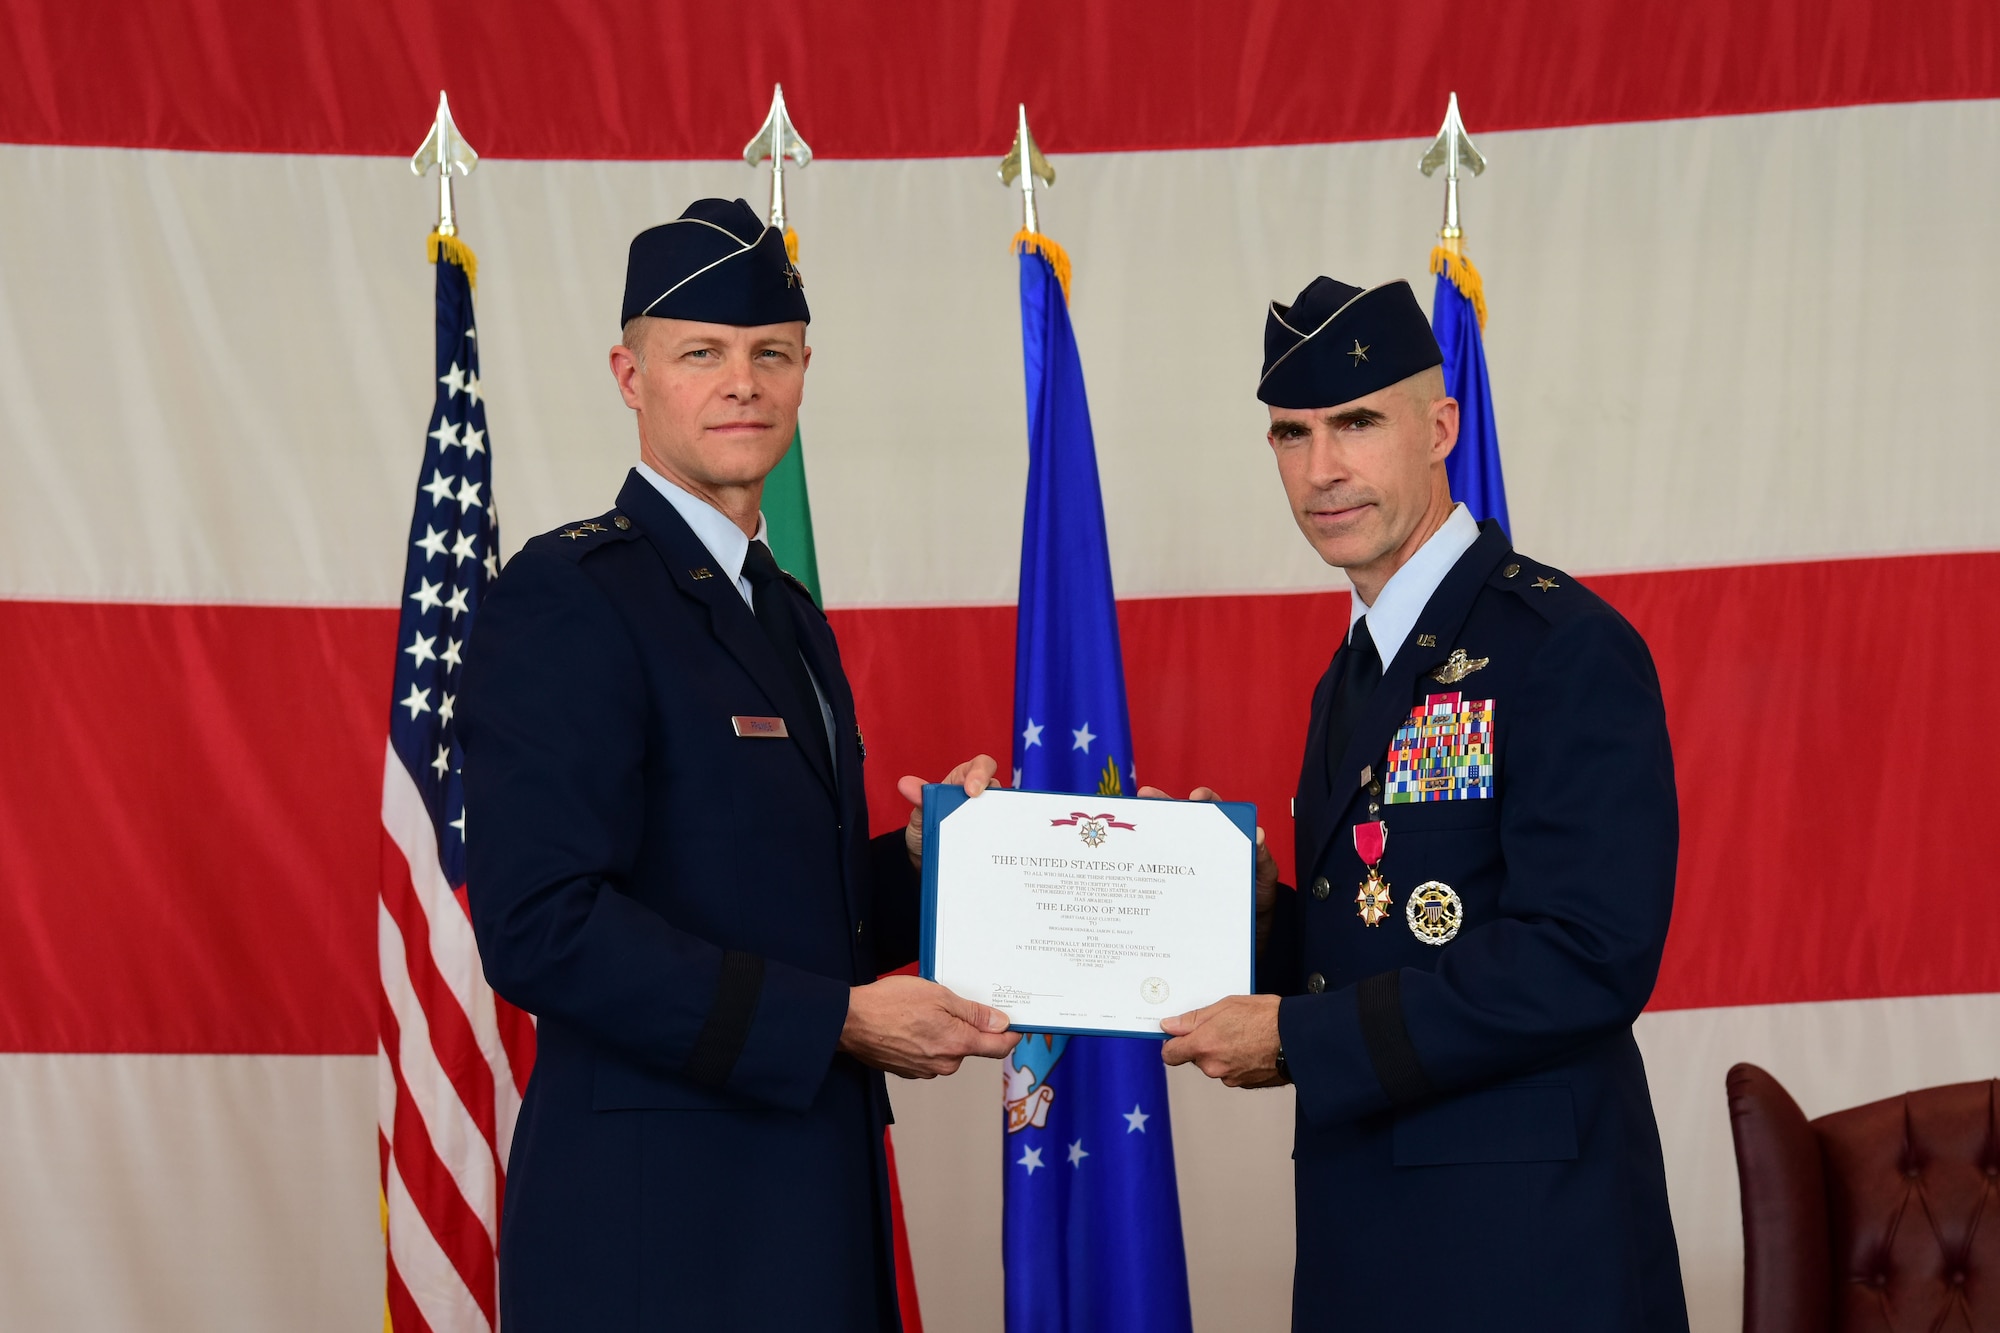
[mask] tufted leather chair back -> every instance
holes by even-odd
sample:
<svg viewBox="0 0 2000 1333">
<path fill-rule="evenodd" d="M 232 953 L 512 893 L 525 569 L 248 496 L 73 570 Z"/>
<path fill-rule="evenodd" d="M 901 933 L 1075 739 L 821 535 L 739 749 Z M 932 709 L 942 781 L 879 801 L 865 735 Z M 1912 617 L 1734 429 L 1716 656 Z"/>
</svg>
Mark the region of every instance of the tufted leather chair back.
<svg viewBox="0 0 2000 1333">
<path fill-rule="evenodd" d="M 1746 1259 L 1744 1333 L 1980 1333 L 2000 1329 L 2000 1080 L 1925 1089 L 1808 1121 L 1779 1082 L 1756 1066 L 1741 1063 L 1729 1072 L 1727 1084 L 1742 1199 Z"/>
</svg>

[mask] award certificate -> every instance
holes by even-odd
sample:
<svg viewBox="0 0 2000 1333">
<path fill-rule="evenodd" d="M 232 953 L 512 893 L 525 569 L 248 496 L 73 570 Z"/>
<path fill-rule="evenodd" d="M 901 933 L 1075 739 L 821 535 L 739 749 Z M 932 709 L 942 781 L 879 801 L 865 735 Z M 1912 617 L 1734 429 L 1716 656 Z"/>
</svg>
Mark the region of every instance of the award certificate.
<svg viewBox="0 0 2000 1333">
<path fill-rule="evenodd" d="M 956 786 L 926 786 L 922 975 L 1008 1014 L 1016 1030 L 1162 1038 L 1160 1019 L 1253 990 L 1255 922 L 1255 809 L 1247 803 L 1190 802 L 990 789 L 975 799 Z"/>
</svg>

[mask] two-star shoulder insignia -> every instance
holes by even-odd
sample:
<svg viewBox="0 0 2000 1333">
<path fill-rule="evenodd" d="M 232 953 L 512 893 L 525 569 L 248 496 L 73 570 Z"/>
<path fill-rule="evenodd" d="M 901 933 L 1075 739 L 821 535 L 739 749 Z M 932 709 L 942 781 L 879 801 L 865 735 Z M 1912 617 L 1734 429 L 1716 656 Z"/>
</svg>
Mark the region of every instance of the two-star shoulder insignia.
<svg viewBox="0 0 2000 1333">
<path fill-rule="evenodd" d="M 591 551 L 640 536 L 639 531 L 630 518 L 622 513 L 615 511 L 597 517 L 567 524 L 533 540 L 547 549 L 551 547 L 569 559 L 580 559 Z"/>
</svg>

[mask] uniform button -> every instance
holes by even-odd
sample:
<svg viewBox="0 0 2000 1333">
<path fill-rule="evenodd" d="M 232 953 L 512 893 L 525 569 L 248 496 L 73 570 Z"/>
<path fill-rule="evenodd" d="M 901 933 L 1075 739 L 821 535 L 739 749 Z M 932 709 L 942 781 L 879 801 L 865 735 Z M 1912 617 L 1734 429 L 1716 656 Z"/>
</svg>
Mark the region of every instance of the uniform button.
<svg viewBox="0 0 2000 1333">
<path fill-rule="evenodd" d="M 1324 877 L 1319 877 L 1312 883 L 1311 890 L 1316 899 L 1325 900 L 1329 895 L 1331 887 L 1328 879 Z"/>
<path fill-rule="evenodd" d="M 1378 816 L 1380 811 L 1379 803 L 1371 800 L 1368 807 L 1368 812 L 1371 818 Z"/>
<path fill-rule="evenodd" d="M 629 519 L 621 514 L 614 517 L 613 522 L 615 527 L 622 531 L 627 530 L 631 527 L 631 523 Z"/>
<path fill-rule="evenodd" d="M 1306 982 L 1308 991 L 1313 994 L 1321 994 L 1325 988 L 1325 980 L 1322 974 L 1316 971 L 1309 975 Z"/>
<path fill-rule="evenodd" d="M 1373 797 L 1379 798 L 1382 793 L 1382 785 L 1379 779 L 1370 783 L 1369 788 L 1369 794 Z"/>
</svg>

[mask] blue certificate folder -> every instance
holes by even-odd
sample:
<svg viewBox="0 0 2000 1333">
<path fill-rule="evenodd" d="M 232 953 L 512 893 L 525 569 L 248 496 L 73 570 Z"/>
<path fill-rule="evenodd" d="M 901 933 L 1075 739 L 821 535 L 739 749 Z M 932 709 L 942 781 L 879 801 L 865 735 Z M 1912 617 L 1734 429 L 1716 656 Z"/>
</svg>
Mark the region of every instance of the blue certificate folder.
<svg viewBox="0 0 2000 1333">
<path fill-rule="evenodd" d="M 936 980 L 936 933 L 940 839 L 944 819 L 970 799 L 957 784 L 926 784 L 923 790 L 923 832 L 925 852 L 922 871 L 921 932 L 919 970 L 924 979 Z M 1250 940 L 1255 941 L 1256 806 L 1246 802 L 1208 802 L 1220 811 L 1246 836 L 1245 909 L 1251 920 Z M 1034 1030 L 1088 1036 L 1148 1037 L 1164 1041 L 1168 1034 L 1037 1024 Z M 1254 992 L 1254 956 L 1246 966 L 1246 993 Z M 1127 797 L 1079 797 L 1078 800 L 1127 802 L 1138 799 Z M 1150 801 L 1146 804 L 1187 804 L 1183 802 Z M 1070 793 L 1040 792 L 1046 795 L 1074 795 Z M 995 788 L 1002 792 L 1022 789 Z"/>
</svg>

